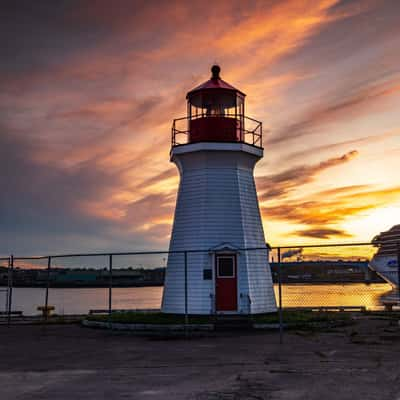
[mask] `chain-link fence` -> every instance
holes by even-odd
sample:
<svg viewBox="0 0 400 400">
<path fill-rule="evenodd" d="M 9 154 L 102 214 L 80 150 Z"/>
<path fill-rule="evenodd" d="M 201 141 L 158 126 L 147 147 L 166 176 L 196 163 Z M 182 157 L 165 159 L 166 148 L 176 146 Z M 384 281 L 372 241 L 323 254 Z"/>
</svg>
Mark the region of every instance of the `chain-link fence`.
<svg viewBox="0 0 400 400">
<path fill-rule="evenodd" d="M 5 316 L 8 311 L 9 291 L 10 287 L 9 276 L 9 268 L 10 260 L 7 256 L 7 258 L 0 258 L 0 316 Z"/>
<path fill-rule="evenodd" d="M 94 254 L 56 255 L 41 257 L 13 257 L 0 259 L 0 294 L 3 298 L 3 309 L 0 313 L 3 321 L 11 322 L 29 318 L 47 320 L 54 317 L 81 316 L 89 314 L 106 314 L 130 310 L 164 311 L 186 315 L 185 322 L 190 316 L 199 314 L 218 315 L 228 312 L 246 315 L 278 311 L 283 325 L 282 310 L 297 310 L 301 309 L 333 311 L 390 310 L 399 306 L 398 288 L 393 288 L 385 274 L 388 266 L 371 268 L 374 255 L 377 249 L 368 243 L 350 244 L 241 249 L 231 248 L 196 250 Z M 390 269 L 399 272 L 398 260 L 391 260 Z M 167 289 L 163 288 L 166 279 Z"/>
<path fill-rule="evenodd" d="M 377 249 L 370 244 L 350 245 L 289 247 L 275 248 L 270 252 L 270 263 L 275 281 L 278 281 L 278 275 L 280 271 L 282 286 L 282 308 L 299 308 L 343 310 L 347 309 L 360 310 L 382 310 L 394 299 L 398 298 L 398 292 L 385 278 L 384 267 L 379 271 L 371 268 L 371 260 Z"/>
</svg>

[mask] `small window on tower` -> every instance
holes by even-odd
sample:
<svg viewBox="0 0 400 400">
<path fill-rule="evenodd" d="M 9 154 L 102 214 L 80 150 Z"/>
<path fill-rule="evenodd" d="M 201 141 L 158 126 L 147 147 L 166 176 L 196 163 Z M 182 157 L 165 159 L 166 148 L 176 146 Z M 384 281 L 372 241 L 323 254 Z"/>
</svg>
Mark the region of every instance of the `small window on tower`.
<svg viewBox="0 0 400 400">
<path fill-rule="evenodd" d="M 210 269 L 204 269 L 203 272 L 203 280 L 212 280 L 212 270 Z"/>
</svg>

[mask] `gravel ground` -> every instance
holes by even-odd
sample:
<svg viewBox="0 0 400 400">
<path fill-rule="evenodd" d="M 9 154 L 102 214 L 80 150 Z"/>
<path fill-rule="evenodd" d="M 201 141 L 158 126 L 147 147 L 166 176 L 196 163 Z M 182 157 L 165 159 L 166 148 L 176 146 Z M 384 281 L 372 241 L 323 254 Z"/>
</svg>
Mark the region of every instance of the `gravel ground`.
<svg viewBox="0 0 400 400">
<path fill-rule="evenodd" d="M 211 337 L 166 340 L 138 337 L 125 333 L 116 333 L 82 327 L 78 325 L 26 326 L 0 326 L 0 400 L 17 399 L 178 399 L 301 399 L 314 400 L 363 399 L 400 400 L 400 328 L 396 321 L 361 318 L 355 325 L 326 333 L 293 332 L 284 334 L 284 345 L 279 345 L 278 333 L 253 332 L 223 332 Z"/>
</svg>

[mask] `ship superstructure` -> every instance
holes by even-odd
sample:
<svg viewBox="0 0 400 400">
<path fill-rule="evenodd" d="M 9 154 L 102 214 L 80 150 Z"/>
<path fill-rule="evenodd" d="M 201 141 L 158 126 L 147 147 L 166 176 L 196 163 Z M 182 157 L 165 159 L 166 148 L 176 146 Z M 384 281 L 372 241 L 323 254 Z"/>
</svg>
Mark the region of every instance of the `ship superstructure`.
<svg viewBox="0 0 400 400">
<path fill-rule="evenodd" d="M 373 238 L 372 242 L 378 249 L 377 253 L 373 257 L 370 262 L 370 267 L 379 274 L 382 278 L 393 286 L 398 288 L 399 282 L 399 268 L 398 261 L 400 249 L 400 225 L 396 225 L 387 231 L 381 233 Z"/>
</svg>

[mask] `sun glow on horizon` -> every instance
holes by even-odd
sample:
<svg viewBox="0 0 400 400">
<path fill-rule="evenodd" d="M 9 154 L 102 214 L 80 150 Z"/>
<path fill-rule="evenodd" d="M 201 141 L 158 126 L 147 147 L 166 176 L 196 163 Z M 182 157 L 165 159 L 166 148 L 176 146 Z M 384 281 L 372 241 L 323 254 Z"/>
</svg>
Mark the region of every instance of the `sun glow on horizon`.
<svg viewBox="0 0 400 400">
<path fill-rule="evenodd" d="M 343 224 L 346 230 L 353 233 L 356 239 L 366 241 L 370 241 L 378 234 L 389 229 L 400 222 L 400 202 L 396 205 L 386 206 L 377 208 L 366 213 L 353 218 Z"/>
</svg>

